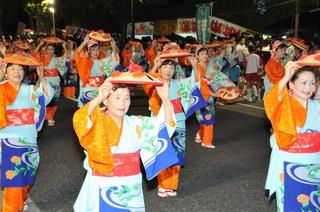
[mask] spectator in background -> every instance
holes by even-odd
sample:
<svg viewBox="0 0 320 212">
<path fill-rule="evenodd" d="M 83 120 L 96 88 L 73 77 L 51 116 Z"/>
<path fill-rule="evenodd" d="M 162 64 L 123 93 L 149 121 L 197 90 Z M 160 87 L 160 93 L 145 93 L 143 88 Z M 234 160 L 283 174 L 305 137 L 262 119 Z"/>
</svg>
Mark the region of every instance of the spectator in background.
<svg viewBox="0 0 320 212">
<path fill-rule="evenodd" d="M 245 37 L 241 37 L 239 42 L 236 47 L 236 49 L 238 56 L 239 63 L 243 71 L 245 67 L 243 63 L 244 63 L 245 56 L 247 56 L 249 54 L 248 49 L 245 43 L 246 42 L 246 38 Z"/>
<path fill-rule="evenodd" d="M 261 94 L 261 90 L 259 87 L 260 91 L 258 93 L 258 90 L 255 84 L 259 81 L 258 76 L 259 69 L 263 68 L 262 67 L 262 62 L 259 56 L 255 53 L 255 49 L 254 46 L 250 45 L 248 48 L 249 52 L 249 55 L 245 57 L 244 63 L 246 67 L 245 72 L 245 77 L 248 85 L 247 100 L 250 102 L 252 102 L 254 96 L 254 99 L 259 99 L 259 95 L 257 94 L 260 92 Z"/>
</svg>

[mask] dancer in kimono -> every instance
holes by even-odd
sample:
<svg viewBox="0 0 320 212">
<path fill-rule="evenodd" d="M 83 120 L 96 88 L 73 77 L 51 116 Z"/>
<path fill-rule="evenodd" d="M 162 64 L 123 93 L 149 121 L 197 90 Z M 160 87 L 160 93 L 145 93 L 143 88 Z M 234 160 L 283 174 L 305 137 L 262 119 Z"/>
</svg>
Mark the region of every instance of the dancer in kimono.
<svg viewBox="0 0 320 212">
<path fill-rule="evenodd" d="M 66 59 L 66 72 L 64 82 L 64 97 L 69 98 L 75 98 L 76 94 L 77 78 L 77 72 L 75 63 L 74 58 L 74 45 L 73 41 L 69 40 L 68 40 L 66 44 L 66 53 L 65 51 Z"/>
<path fill-rule="evenodd" d="M 45 47 L 45 53 L 43 54 L 39 51 L 41 47 L 46 43 L 42 40 L 39 44 L 35 50 L 35 54 L 39 57 L 44 66 L 44 74 L 46 79 L 54 89 L 55 90 L 55 94 L 53 98 L 49 104 L 47 105 L 46 118 L 47 122 L 48 120 L 48 126 L 54 126 L 55 122 L 54 118 L 58 107 L 58 103 L 60 95 L 61 90 L 60 81 L 60 76 L 64 76 L 64 75 L 66 71 L 65 66 L 66 60 L 65 53 L 63 56 L 57 57 L 55 54 L 55 45 L 51 43 L 47 43 Z M 64 49 L 64 53 L 67 52 L 65 42 L 63 42 L 62 45 Z"/>
<path fill-rule="evenodd" d="M 113 39 L 111 42 L 112 50 L 112 54 L 104 58 L 99 58 L 100 51 L 98 42 L 94 40 L 89 38 L 89 35 L 87 35 L 81 45 L 76 49 L 75 54 L 75 60 L 80 80 L 80 88 L 78 100 L 78 107 L 80 107 L 87 103 L 96 97 L 98 93 L 98 89 L 100 85 L 104 82 L 105 77 L 111 76 L 112 71 L 116 67 L 119 62 L 119 58 L 115 41 Z M 88 49 L 88 56 L 84 49 L 87 45 Z"/>
<path fill-rule="evenodd" d="M 157 117 L 131 116 L 126 115 L 130 105 L 130 93 L 127 85 L 113 85 L 107 80 L 99 87 L 98 96 L 78 110 L 75 114 L 73 120 L 75 132 L 79 138 L 80 143 L 85 150 L 87 156 L 84 162 L 84 167 L 87 171 L 86 177 L 74 206 L 75 212 L 130 211 L 137 211 L 141 212 L 145 211 L 142 186 L 142 176 L 140 170 L 140 157 L 146 171 L 147 179 L 151 179 L 156 176 L 159 172 L 177 162 L 177 158 L 171 143 L 170 138 L 174 131 L 176 123 L 174 118 L 173 109 L 169 97 L 169 91 L 168 84 L 164 83 L 163 87 L 156 87 L 163 104 Z M 107 107 L 104 108 L 98 107 L 102 103 Z"/>
<path fill-rule="evenodd" d="M 2 205 L 2 211 L 9 212 L 13 212 L 22 211 L 24 207 L 24 203 L 27 199 L 28 192 L 34 182 L 39 162 L 39 154 L 37 144 L 37 130 L 40 130 L 45 117 L 46 106 L 52 99 L 54 92 L 53 88 L 48 84 L 44 74 L 43 68 L 36 68 L 40 83 L 36 86 L 23 84 L 22 81 L 25 73 L 23 65 L 27 65 L 38 66 L 41 64 L 37 59 L 23 53 L 15 53 L 11 54 L 7 54 L 2 61 L 7 62 L 5 73 L 6 80 L 0 84 L 0 116 L 1 168 L 1 188 L 3 188 Z"/>
<path fill-rule="evenodd" d="M 216 148 L 213 144 L 213 135 L 215 120 L 215 114 L 214 105 L 215 97 L 220 97 L 219 93 L 212 91 L 209 86 L 206 78 L 207 68 L 209 72 L 211 67 L 208 67 L 208 50 L 202 46 L 198 46 L 196 53 L 198 61 L 198 70 L 201 76 L 201 83 L 200 87 L 201 93 L 204 99 L 207 103 L 207 106 L 198 111 L 196 116 L 199 122 L 199 129 L 196 135 L 195 142 L 200 143 L 202 147 L 209 148 Z"/>
<path fill-rule="evenodd" d="M 300 67 L 294 62 L 289 62 L 285 67 L 284 76 L 269 91 L 266 95 L 264 102 L 267 115 L 271 122 L 275 133 L 270 137 L 270 144 L 272 148 L 268 174 L 265 187 L 269 192 L 269 197 L 276 192 L 277 206 L 277 211 L 320 211 L 320 191 L 319 187 L 320 183 L 320 123 L 319 118 L 320 106 L 318 102 L 310 99 L 315 89 L 315 74 L 312 67 Z M 287 84 L 292 91 L 292 95 L 288 93 Z"/>
<path fill-rule="evenodd" d="M 280 81 L 284 74 L 284 69 L 282 63 L 282 59 L 284 56 L 285 51 L 287 46 L 286 45 L 286 44 L 279 42 L 281 41 L 276 40 L 272 45 L 271 56 L 265 66 L 265 70 L 266 76 L 265 74 L 264 80 L 265 94 L 269 91 L 271 87 Z"/>
<path fill-rule="evenodd" d="M 154 65 L 154 62 L 157 55 L 157 49 L 156 51 L 157 41 L 155 40 L 151 41 L 148 41 L 147 45 L 148 45 L 146 49 L 145 50 L 145 55 L 148 61 L 149 66 L 151 69 Z"/>
<path fill-rule="evenodd" d="M 178 80 L 173 78 L 175 71 L 175 61 L 172 59 L 167 59 L 161 62 L 159 61 L 155 62 L 155 66 L 152 71 L 158 70 L 159 73 L 151 72 L 149 73 L 153 76 L 159 78 L 170 85 L 170 99 L 173 105 L 176 121 L 177 119 L 177 127 L 172 138 L 172 142 L 179 160 L 175 165 L 162 171 L 158 176 L 158 196 L 162 197 L 175 196 L 177 195 L 178 184 L 181 166 L 184 166 L 186 135 L 186 126 L 185 121 L 191 114 L 207 105 L 201 94 L 198 81 L 200 77 L 198 72 L 196 60 L 194 57 L 189 57 L 193 70 L 192 74 L 190 77 Z M 149 105 L 153 114 L 157 115 L 159 112 L 161 101 L 154 86 L 145 86 L 144 90 L 149 98 Z"/>
</svg>

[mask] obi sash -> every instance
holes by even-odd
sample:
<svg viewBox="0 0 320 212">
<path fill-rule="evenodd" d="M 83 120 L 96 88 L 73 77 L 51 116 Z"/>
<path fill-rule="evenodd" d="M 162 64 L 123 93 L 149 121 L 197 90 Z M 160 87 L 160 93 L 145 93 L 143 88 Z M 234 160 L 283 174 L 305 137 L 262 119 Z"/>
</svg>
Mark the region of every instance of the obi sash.
<svg viewBox="0 0 320 212">
<path fill-rule="evenodd" d="M 184 112 L 183 109 L 181 102 L 181 98 L 179 98 L 175 99 L 171 100 L 171 101 L 173 108 L 175 114 L 178 114 Z"/>
<path fill-rule="evenodd" d="M 16 109 L 6 110 L 7 120 L 7 125 L 10 126 L 18 126 L 31 124 L 35 124 L 34 117 L 34 109 L 32 108 L 29 108 L 25 109 Z"/>
<path fill-rule="evenodd" d="M 54 69 L 45 69 L 44 72 L 44 76 L 47 77 L 55 77 L 59 76 L 59 72 L 57 68 L 52 68 Z"/>
<path fill-rule="evenodd" d="M 135 152 L 133 153 L 125 153 L 113 154 L 112 156 L 114 164 L 113 170 L 109 174 L 105 175 L 102 174 L 93 170 L 92 176 L 114 177 L 123 177 L 136 175 L 140 173 L 140 154 L 139 152 Z"/>
<path fill-rule="evenodd" d="M 103 76 L 95 76 L 93 77 L 89 77 L 85 83 L 83 83 L 83 87 L 99 87 L 104 81 L 105 77 Z"/>
<path fill-rule="evenodd" d="M 298 138 L 296 142 L 290 146 L 285 148 L 283 148 L 280 150 L 292 153 L 311 153 L 320 152 L 320 132 L 306 132 L 304 133 L 300 133 L 298 134 Z"/>
</svg>

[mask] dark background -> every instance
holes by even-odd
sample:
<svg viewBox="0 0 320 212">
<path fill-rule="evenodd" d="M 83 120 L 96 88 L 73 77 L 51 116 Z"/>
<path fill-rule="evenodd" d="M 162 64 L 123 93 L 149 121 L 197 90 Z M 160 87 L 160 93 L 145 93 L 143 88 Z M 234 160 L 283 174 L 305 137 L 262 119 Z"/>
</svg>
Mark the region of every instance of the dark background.
<svg viewBox="0 0 320 212">
<path fill-rule="evenodd" d="M 89 29 L 104 29 L 105 31 L 123 33 L 127 24 L 130 20 L 131 16 L 130 10 L 131 6 L 131 0 L 55 0 L 55 16 L 57 28 L 63 28 L 67 25 L 73 25 Z M 253 4 L 259 0 L 215 0 L 212 15 L 251 29 L 263 33 L 281 31 L 286 31 L 294 29 L 295 0 L 263 0 L 268 1 L 267 10 L 263 15 L 257 12 L 257 6 Z M 196 10 L 195 5 L 200 3 L 211 2 L 213 1 L 197 0 L 133 0 L 134 4 L 134 19 L 136 22 L 141 21 L 151 21 L 195 17 Z M 30 26 L 30 22 L 27 14 L 24 10 L 24 6 L 25 0 L 0 0 L 0 31 L 7 32 L 14 34 L 16 31 L 18 22 L 26 23 L 28 29 Z M 300 24 L 301 32 L 309 31 L 316 32 L 320 31 L 319 23 L 320 17 L 320 11 L 318 10 L 320 5 L 320 0 L 300 0 Z M 51 19 L 48 19 L 49 25 Z"/>
</svg>

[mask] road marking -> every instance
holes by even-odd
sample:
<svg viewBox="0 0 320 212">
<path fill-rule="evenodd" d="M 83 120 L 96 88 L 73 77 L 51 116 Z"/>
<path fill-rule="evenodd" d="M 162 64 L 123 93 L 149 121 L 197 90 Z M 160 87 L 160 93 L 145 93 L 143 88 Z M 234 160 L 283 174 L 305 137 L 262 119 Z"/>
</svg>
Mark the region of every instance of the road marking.
<svg viewBox="0 0 320 212">
<path fill-rule="evenodd" d="M 237 105 L 246 106 L 244 107 L 249 107 L 261 110 L 266 110 L 262 107 L 260 107 L 246 104 L 240 103 L 236 103 Z"/>
</svg>

